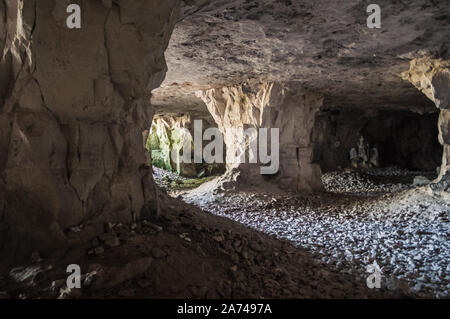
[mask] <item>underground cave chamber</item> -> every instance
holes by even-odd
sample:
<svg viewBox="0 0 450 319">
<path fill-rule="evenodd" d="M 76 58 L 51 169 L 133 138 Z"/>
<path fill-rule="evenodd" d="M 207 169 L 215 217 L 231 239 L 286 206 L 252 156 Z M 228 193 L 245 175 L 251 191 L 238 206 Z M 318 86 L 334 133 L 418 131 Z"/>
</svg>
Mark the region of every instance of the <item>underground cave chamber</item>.
<svg viewBox="0 0 450 319">
<path fill-rule="evenodd" d="M 179 190 L 195 188 L 207 181 L 221 175 L 225 172 L 225 163 L 207 163 L 202 156 L 201 161 L 195 161 L 194 156 L 194 137 L 197 126 L 201 137 L 207 129 L 214 126 L 212 118 L 192 119 L 190 113 L 185 114 L 158 114 L 154 116 L 152 124 L 148 134 L 145 147 L 151 158 L 151 163 L 155 181 L 161 186 Z M 188 146 L 190 156 L 184 159 L 184 151 Z M 202 148 L 209 142 L 202 140 Z M 193 121 L 197 121 L 196 126 Z M 222 148 L 226 147 L 222 144 Z"/>
<path fill-rule="evenodd" d="M 320 112 L 316 117 L 316 122 L 313 130 L 314 156 L 314 161 L 319 164 L 323 172 L 347 168 L 396 167 L 411 171 L 424 172 L 434 177 L 438 175 L 442 157 L 442 147 L 438 140 L 438 130 L 437 125 L 439 112 L 420 114 L 407 110 L 371 110 L 367 111 L 342 109 L 344 110 L 328 110 Z M 360 159 L 358 152 L 362 144 L 366 156 L 365 160 Z M 352 163 L 352 149 L 356 150 L 357 160 Z"/>
<path fill-rule="evenodd" d="M 448 22 L 448 2 L 418 0 L 409 6 L 399 2 L 383 1 L 383 12 L 388 12 L 382 30 L 366 28 L 364 1 L 338 1 L 324 5 L 316 1 L 180 1 L 174 0 L 82 1 L 83 29 L 66 29 L 66 1 L 7 0 L 0 2 L 0 224 L 0 296 L 66 298 L 92 297 L 183 298 L 286 298 L 449 297 L 450 246 L 449 235 L 450 136 Z M 192 138 L 192 122 L 201 119 L 204 127 L 215 126 L 224 134 L 224 150 L 228 154 L 238 137 L 229 128 L 279 129 L 279 171 L 263 177 L 260 165 L 226 163 L 220 166 L 183 163 L 169 156 Z M 65 288 L 66 266 L 79 263 L 89 283 L 83 291 Z M 367 266 L 378 264 L 385 278 L 381 290 L 371 290 L 366 286 Z M 187 181 L 182 193 L 169 192 Z"/>
</svg>

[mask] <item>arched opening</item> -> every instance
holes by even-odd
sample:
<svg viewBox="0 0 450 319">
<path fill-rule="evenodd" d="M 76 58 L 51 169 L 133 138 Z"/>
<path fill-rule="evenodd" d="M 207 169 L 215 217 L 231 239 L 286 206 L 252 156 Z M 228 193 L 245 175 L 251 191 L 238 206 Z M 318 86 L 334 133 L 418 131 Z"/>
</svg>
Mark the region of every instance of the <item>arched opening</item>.
<svg viewBox="0 0 450 319">
<path fill-rule="evenodd" d="M 432 109 L 430 113 L 421 114 L 406 110 L 381 110 L 336 109 L 321 111 L 317 116 L 313 133 L 314 153 L 314 161 L 320 165 L 324 174 L 323 179 L 326 188 L 330 190 L 348 190 L 356 193 L 366 191 L 371 189 L 381 191 L 383 185 L 405 189 L 430 183 L 439 174 L 442 157 L 442 146 L 437 139 L 438 133 L 437 122 L 439 113 Z M 337 176 L 347 177 L 348 183 L 353 178 L 359 178 L 369 184 L 340 185 L 332 183 L 346 182 L 346 178 L 339 179 Z"/>
<path fill-rule="evenodd" d="M 151 164 L 153 167 L 153 177 L 158 186 L 162 187 L 171 195 L 175 197 L 184 192 L 194 189 L 207 182 L 221 175 L 225 172 L 225 163 L 207 163 L 202 155 L 201 161 L 196 161 L 194 157 L 194 141 L 195 131 L 199 130 L 202 141 L 202 151 L 209 141 L 203 140 L 205 130 L 215 126 L 212 117 L 207 117 L 200 119 L 193 119 L 189 113 L 177 114 L 155 114 L 146 144 L 146 149 L 151 156 Z M 185 159 L 184 152 L 188 151 L 190 156 Z"/>
</svg>

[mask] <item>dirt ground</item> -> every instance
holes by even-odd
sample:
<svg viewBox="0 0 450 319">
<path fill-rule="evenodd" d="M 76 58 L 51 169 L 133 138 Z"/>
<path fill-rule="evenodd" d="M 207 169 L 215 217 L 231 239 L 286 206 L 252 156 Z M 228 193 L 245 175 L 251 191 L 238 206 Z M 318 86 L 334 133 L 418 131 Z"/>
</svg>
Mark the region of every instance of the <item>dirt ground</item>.
<svg viewBox="0 0 450 319">
<path fill-rule="evenodd" d="M 366 282 L 354 276 L 340 273 L 333 268 L 315 259 L 306 251 L 296 247 L 290 243 L 251 229 L 225 218 L 209 214 L 176 198 L 171 198 L 162 193 L 161 198 L 167 209 L 163 214 L 130 226 L 118 225 L 106 225 L 104 234 L 82 245 L 78 243 L 66 251 L 57 252 L 51 256 L 31 255 L 30 263 L 3 275 L 0 280 L 0 295 L 5 298 L 375 298 L 392 296 L 391 291 L 367 289 Z M 69 264 L 77 264 L 81 267 L 82 279 L 81 289 L 66 289 L 66 269 Z M 68 236 L 79 237 L 90 228 L 86 225 Z"/>
</svg>

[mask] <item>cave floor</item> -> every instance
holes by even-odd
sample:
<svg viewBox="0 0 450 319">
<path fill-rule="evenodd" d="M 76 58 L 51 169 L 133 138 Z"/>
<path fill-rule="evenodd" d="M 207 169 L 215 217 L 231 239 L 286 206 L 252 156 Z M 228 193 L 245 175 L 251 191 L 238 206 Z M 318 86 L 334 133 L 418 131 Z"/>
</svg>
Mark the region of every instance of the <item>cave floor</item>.
<svg viewBox="0 0 450 319">
<path fill-rule="evenodd" d="M 29 261 L 0 274 L 0 298 L 368 298 L 449 297 L 449 201 L 426 193 L 425 187 L 412 187 L 406 183 L 395 183 L 365 182 L 370 174 L 346 173 L 326 173 L 323 180 L 328 191 L 314 196 L 300 196 L 288 193 L 270 194 L 261 191 L 219 192 L 206 192 L 209 182 L 191 191 L 169 191 L 173 198 L 163 191 L 158 192 L 160 211 L 130 225 L 88 222 L 71 229 L 66 233 L 67 243 L 50 254 L 33 253 Z M 375 260 L 382 269 L 381 289 L 368 289 L 366 266 Z M 69 264 L 78 264 L 81 270 L 81 288 L 67 288 L 66 280 L 70 274 L 65 270 Z M 330 188 L 342 179 L 356 187 Z M 362 193 L 356 191 L 364 181 L 367 187 Z"/>
<path fill-rule="evenodd" d="M 341 273 L 334 268 L 312 257 L 310 253 L 288 241 L 276 238 L 244 226 L 229 219 L 207 213 L 176 198 L 172 198 L 162 192 L 158 195 L 163 212 L 130 225 L 106 224 L 103 231 L 96 229 L 98 224 L 84 224 L 70 230 L 67 234 L 69 244 L 49 255 L 41 255 L 37 252 L 32 255 L 29 261 L 4 273 L 0 273 L 0 298 L 19 298 L 23 299 L 38 298 L 188 298 L 362 298 L 407 297 L 400 291 L 393 293 L 382 287 L 378 289 L 368 289 L 365 281 L 351 274 Z M 68 288 L 66 283 L 70 274 L 65 268 L 73 263 L 81 268 L 81 288 Z M 88 241 L 89 233 L 104 233 Z"/>
<path fill-rule="evenodd" d="M 325 173 L 322 179 L 326 192 L 312 196 L 301 197 L 295 194 L 275 194 L 257 190 L 217 192 L 208 190 L 208 182 L 197 189 L 185 192 L 171 192 L 175 196 L 182 196 L 185 201 L 213 214 L 225 217 L 280 239 L 288 240 L 297 246 L 306 249 L 314 258 L 331 266 L 341 273 L 351 274 L 359 277 L 362 282 L 368 276 L 366 266 L 375 262 L 380 266 L 383 276 L 382 285 L 392 291 L 400 290 L 409 297 L 429 297 L 448 298 L 450 294 L 450 201 L 437 195 L 432 195 L 426 191 L 427 186 L 417 187 L 412 185 L 413 177 L 420 174 L 432 179 L 433 173 L 413 172 L 394 168 L 370 169 L 363 172 L 347 171 Z"/>
</svg>

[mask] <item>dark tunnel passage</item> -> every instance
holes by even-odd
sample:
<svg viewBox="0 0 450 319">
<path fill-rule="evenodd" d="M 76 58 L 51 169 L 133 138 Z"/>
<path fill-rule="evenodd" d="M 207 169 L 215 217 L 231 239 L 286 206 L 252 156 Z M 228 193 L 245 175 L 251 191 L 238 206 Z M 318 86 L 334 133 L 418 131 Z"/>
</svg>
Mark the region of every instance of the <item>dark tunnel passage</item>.
<svg viewBox="0 0 450 319">
<path fill-rule="evenodd" d="M 181 299 L 185 306 L 193 299 L 257 300 L 339 298 L 450 298 L 450 53 L 448 49 L 450 1 L 382 1 L 376 5 L 367 1 L 213 0 L 104 0 L 100 1 L 0 0 L 0 245 L 0 299 Z M 373 16 L 382 22 L 379 26 L 369 23 Z M 369 12 L 377 5 L 379 14 Z"/>
<path fill-rule="evenodd" d="M 440 165 L 442 157 L 442 147 L 439 143 L 437 125 L 438 113 L 419 114 L 410 111 L 392 110 L 374 111 L 342 110 L 327 110 L 318 114 L 313 132 L 314 152 L 314 159 L 321 167 L 324 172 L 340 168 L 344 168 L 350 165 L 349 155 L 351 148 L 357 149 L 361 136 L 370 147 L 378 149 L 379 167 L 395 166 L 414 171 L 435 171 Z"/>
</svg>

